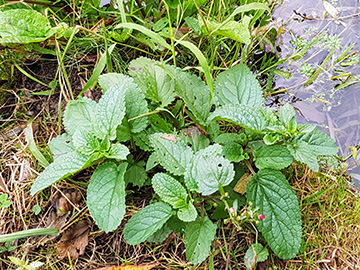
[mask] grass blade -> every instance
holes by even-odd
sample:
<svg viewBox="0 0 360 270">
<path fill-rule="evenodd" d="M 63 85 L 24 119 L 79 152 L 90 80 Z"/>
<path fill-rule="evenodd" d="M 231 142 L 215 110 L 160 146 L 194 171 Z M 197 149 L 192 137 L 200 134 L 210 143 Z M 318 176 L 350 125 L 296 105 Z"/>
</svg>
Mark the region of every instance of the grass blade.
<svg viewBox="0 0 360 270">
<path fill-rule="evenodd" d="M 35 229 L 30 229 L 13 233 L 4 235 L 0 235 L 0 243 L 14 240 L 32 236 L 47 235 L 54 235 L 59 233 L 58 229 L 54 228 L 37 228 Z"/>
<path fill-rule="evenodd" d="M 178 41 L 176 42 L 191 50 L 197 58 L 201 67 L 202 67 L 203 71 L 204 72 L 207 84 L 209 86 L 210 92 L 210 102 L 213 97 L 214 88 L 213 84 L 214 84 L 212 75 L 207 60 L 203 54 L 194 44 L 187 41 Z"/>
<path fill-rule="evenodd" d="M 84 87 L 78 96 L 81 96 L 82 94 L 96 83 L 103 70 L 104 69 L 107 62 L 107 53 L 104 53 L 101 57 L 93 72 L 93 73 Z M 109 56 L 111 54 L 116 44 L 114 44 L 109 47 L 108 52 Z"/>
<path fill-rule="evenodd" d="M 50 164 L 37 147 L 35 141 L 34 141 L 32 125 L 32 120 L 30 120 L 27 126 L 25 134 L 26 140 L 27 141 L 29 145 L 29 149 L 32 154 L 38 161 L 41 166 L 45 168 L 46 167 Z"/>
<path fill-rule="evenodd" d="M 140 32 L 141 32 L 149 37 L 154 41 L 164 47 L 170 50 L 172 50 L 171 46 L 167 43 L 163 37 L 156 33 L 143 26 L 133 23 L 121 23 L 117 25 L 116 24 L 115 29 L 122 28 L 134 29 Z"/>
</svg>

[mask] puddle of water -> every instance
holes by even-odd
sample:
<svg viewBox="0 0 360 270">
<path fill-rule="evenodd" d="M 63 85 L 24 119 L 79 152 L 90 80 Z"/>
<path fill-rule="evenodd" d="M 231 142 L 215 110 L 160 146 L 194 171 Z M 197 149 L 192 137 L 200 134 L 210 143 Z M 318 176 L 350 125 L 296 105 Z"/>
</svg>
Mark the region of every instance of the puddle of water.
<svg viewBox="0 0 360 270">
<path fill-rule="evenodd" d="M 344 158 L 350 154 L 349 146 L 356 146 L 360 144 L 360 83 L 355 83 L 341 89 L 342 83 L 357 82 L 360 78 L 360 64 L 343 66 L 338 63 L 334 65 L 335 61 L 347 47 L 354 43 L 354 47 L 349 51 L 354 53 L 352 58 L 356 59 L 360 50 L 360 0 L 343 0 L 328 2 L 340 12 L 335 15 L 333 10 L 329 10 L 336 19 L 328 14 L 324 17 L 325 8 L 322 0 L 302 1 L 290 0 L 285 2 L 274 10 L 273 16 L 281 21 L 284 32 L 277 38 L 281 48 L 280 58 L 286 58 L 292 55 L 296 49 L 291 42 L 297 41 L 306 44 L 319 36 L 322 32 L 327 31 L 327 37 L 334 35 L 334 42 L 341 44 L 342 48 L 336 50 L 325 69 L 314 82 L 308 86 L 303 86 L 309 77 L 303 75 L 300 70 L 305 62 L 317 70 L 330 51 L 325 42 L 320 42 L 307 52 L 301 60 L 287 62 L 281 69 L 291 72 L 293 76 L 289 79 L 275 77 L 276 89 L 287 89 L 287 95 L 282 96 L 281 100 L 291 100 L 299 112 L 299 122 L 304 123 L 308 121 L 320 125 L 338 144 L 340 148 L 340 153 Z M 348 173 L 353 175 L 353 181 L 360 185 L 360 172 L 353 160 L 349 164 Z M 343 75 L 336 80 L 332 77 L 348 73 L 356 77 L 346 79 L 348 75 Z M 358 164 L 360 164 L 360 151 L 358 157 Z M 341 39 L 336 42 L 336 36 Z"/>
</svg>

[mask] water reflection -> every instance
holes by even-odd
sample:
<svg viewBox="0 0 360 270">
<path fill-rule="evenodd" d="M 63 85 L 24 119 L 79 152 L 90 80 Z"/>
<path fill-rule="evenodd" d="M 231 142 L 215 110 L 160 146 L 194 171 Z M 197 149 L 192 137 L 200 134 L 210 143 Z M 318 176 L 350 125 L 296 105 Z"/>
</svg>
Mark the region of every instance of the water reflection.
<svg viewBox="0 0 360 270">
<path fill-rule="evenodd" d="M 349 147 L 360 145 L 360 84 L 356 83 L 360 77 L 360 64 L 346 66 L 334 62 L 344 50 L 354 42 L 354 47 L 349 51 L 354 53 L 349 60 L 357 59 L 357 53 L 360 49 L 360 7 L 360 3 L 356 0 L 329 1 L 331 7 L 337 8 L 338 14 L 333 14 L 334 10 L 330 10 L 330 14 L 325 14 L 325 8 L 322 0 L 302 1 L 290 0 L 275 9 L 272 15 L 280 20 L 284 31 L 278 38 L 281 48 L 281 58 L 286 58 L 293 54 L 296 49 L 291 42 L 297 41 L 307 43 L 313 40 L 326 30 L 328 37 L 340 38 L 342 48 L 335 51 L 324 71 L 319 76 L 314 83 L 308 86 L 303 86 L 309 77 L 304 77 L 300 70 L 305 62 L 317 70 L 331 50 L 325 47 L 325 43 L 321 42 L 316 45 L 305 54 L 303 60 L 291 61 L 285 64 L 281 68 L 292 73 L 292 77 L 288 80 L 280 77 L 275 78 L 276 88 L 287 88 L 287 94 L 281 97 L 285 100 L 299 100 L 292 104 L 299 110 L 298 121 L 303 123 L 309 121 L 321 125 L 328 134 L 338 143 L 342 157 L 348 156 L 350 152 Z M 358 183 L 360 184 L 360 172 L 353 161 L 350 164 L 348 172 L 354 174 L 354 180 L 359 175 Z M 360 152 L 357 161 L 360 165 Z"/>
</svg>

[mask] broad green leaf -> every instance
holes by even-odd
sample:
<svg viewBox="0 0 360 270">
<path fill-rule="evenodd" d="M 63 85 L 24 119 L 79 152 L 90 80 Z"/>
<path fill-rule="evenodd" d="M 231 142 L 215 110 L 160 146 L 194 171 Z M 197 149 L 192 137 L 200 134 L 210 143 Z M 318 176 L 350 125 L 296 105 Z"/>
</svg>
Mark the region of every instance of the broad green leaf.
<svg viewBox="0 0 360 270">
<path fill-rule="evenodd" d="M 155 243 L 159 244 L 165 241 L 172 231 L 168 225 L 166 223 L 164 226 L 149 237 L 145 240 L 151 243 Z"/>
<path fill-rule="evenodd" d="M 77 100 L 73 100 L 68 103 L 64 112 L 63 121 L 64 126 L 66 131 L 72 136 L 78 128 L 81 128 L 88 131 L 91 131 L 91 120 L 96 108 L 97 104 L 96 102 L 88 98 L 84 97 L 81 97 Z"/>
<path fill-rule="evenodd" d="M 123 160 L 125 160 L 128 154 L 130 153 L 128 148 L 126 146 L 119 143 L 116 143 L 111 145 L 110 150 L 106 153 L 105 154 L 106 157 L 110 159 Z"/>
<path fill-rule="evenodd" d="M 261 110 L 261 109 L 239 104 L 236 105 L 230 104 L 217 108 L 210 116 L 209 121 L 213 119 L 218 120 L 225 120 L 244 127 L 249 128 L 255 131 L 260 131 L 264 130 L 266 122 L 265 118 Z"/>
<path fill-rule="evenodd" d="M 92 117 L 92 126 L 94 134 L 100 139 L 104 139 L 108 135 L 110 140 L 114 140 L 116 137 L 116 128 L 121 124 L 122 120 L 125 115 L 125 94 L 127 89 L 127 85 L 131 83 L 132 79 L 128 78 L 124 78 L 124 84 L 120 85 L 111 86 L 102 97 L 96 107 L 96 109 Z"/>
<path fill-rule="evenodd" d="M 218 191 L 220 185 L 224 187 L 230 183 L 233 179 L 235 174 L 233 164 L 230 163 L 230 161 L 218 155 L 214 155 L 214 144 L 212 147 L 208 147 L 195 153 L 193 160 L 189 163 L 186 169 L 185 178 L 185 182 L 189 190 L 197 190 L 201 193 L 206 196 Z M 194 187 L 194 183 L 197 183 L 197 189 Z"/>
<path fill-rule="evenodd" d="M 210 99 L 211 96 L 209 87 L 198 77 L 188 72 L 186 72 L 178 68 L 171 66 L 164 66 L 165 69 L 175 81 L 175 90 L 178 95 L 183 99 L 187 107 L 195 117 L 197 121 L 201 124 L 205 123 L 208 117 L 211 106 Z"/>
<path fill-rule="evenodd" d="M 126 212 L 125 195 L 126 197 L 124 176 L 128 163 L 123 163 L 119 165 L 113 162 L 107 162 L 98 166 L 92 176 L 87 191 L 87 203 L 90 214 L 99 228 L 105 232 L 109 232 L 115 230 L 120 224 Z"/>
<path fill-rule="evenodd" d="M 259 243 L 255 243 L 249 247 L 245 255 L 244 260 L 245 266 L 250 270 L 256 269 L 256 266 L 258 262 L 262 262 L 264 261 L 268 258 L 269 254 L 268 250 L 265 248 Z"/>
<path fill-rule="evenodd" d="M 88 131 L 81 128 L 78 128 L 75 132 L 72 137 L 72 142 L 76 149 L 81 153 L 87 155 L 89 155 L 96 151 L 100 149 L 100 144 L 99 140 L 95 137 L 95 135 Z"/>
<path fill-rule="evenodd" d="M 153 150 L 152 145 L 149 139 L 149 133 L 145 131 L 141 132 L 142 133 L 133 134 L 133 139 L 136 145 L 142 150 L 147 151 L 151 151 Z"/>
<path fill-rule="evenodd" d="M 191 203 L 190 203 L 185 206 L 179 209 L 177 213 L 178 218 L 183 221 L 186 222 L 190 222 L 194 221 L 197 217 L 198 216 L 197 211 L 193 204 Z"/>
<path fill-rule="evenodd" d="M 126 117 L 129 119 L 148 113 L 147 101 L 145 100 L 145 96 L 142 92 L 140 88 L 134 83 L 132 78 L 128 78 L 128 77 L 122 74 L 114 73 L 110 73 L 99 76 L 99 83 L 105 92 L 109 89 L 113 87 L 117 87 L 126 91 L 125 95 Z M 140 132 L 145 129 L 148 124 L 148 120 L 147 117 L 142 117 L 132 121 L 128 124 L 132 133 L 136 133 Z"/>
<path fill-rule="evenodd" d="M 150 99 L 151 101 L 164 107 L 171 103 L 175 98 L 175 90 L 174 81 L 167 73 L 164 69 L 159 66 L 159 62 L 143 57 L 141 57 L 134 60 L 130 63 L 129 69 L 129 73 L 133 78 L 136 84 L 142 89 L 145 94 L 146 98 Z"/>
<path fill-rule="evenodd" d="M 124 237 L 127 243 L 133 245 L 139 244 L 144 241 L 152 235 L 162 227 L 173 214 L 173 211 L 170 205 L 162 202 L 158 202 L 147 206 L 132 216 L 125 226 L 124 233 Z"/>
<path fill-rule="evenodd" d="M 293 161 L 293 157 L 290 153 L 286 146 L 282 145 L 264 145 L 254 150 L 253 154 L 255 158 L 255 164 L 258 169 L 264 169 L 266 168 L 280 170 L 289 166 Z"/>
<path fill-rule="evenodd" d="M 177 138 L 173 135 L 177 143 L 166 138 L 171 134 L 156 133 L 151 135 L 150 136 L 150 140 L 155 150 L 155 152 L 159 162 L 166 170 L 175 175 L 183 175 L 185 171 L 187 164 L 191 161 L 193 154 L 191 148 L 187 146 L 184 142 Z"/>
<path fill-rule="evenodd" d="M 61 155 L 56 158 L 53 163 L 46 167 L 43 172 L 39 175 L 33 184 L 31 188 L 31 194 L 32 196 L 51 185 L 64 178 L 69 176 L 78 171 L 80 171 L 91 157 L 92 156 L 84 155 L 78 152 L 72 152 L 65 154 Z"/>
<path fill-rule="evenodd" d="M 317 153 L 314 152 L 312 147 L 309 145 L 304 141 L 295 141 L 288 145 L 287 146 L 287 147 L 291 155 L 298 161 L 307 165 L 308 165 L 309 168 L 315 172 L 319 172 L 319 166 L 317 157 Z"/>
<path fill-rule="evenodd" d="M 173 129 L 173 126 L 169 123 L 162 117 L 157 114 L 153 114 L 155 115 L 150 115 L 149 118 L 151 124 L 151 128 L 150 129 L 151 133 L 172 133 Z"/>
<path fill-rule="evenodd" d="M 216 103 L 221 105 L 234 104 L 241 104 L 253 107 L 262 107 L 264 103 L 264 99 L 262 93 L 261 87 L 258 81 L 247 66 L 244 64 L 239 64 L 219 74 L 215 82 L 215 97 Z"/>
<path fill-rule="evenodd" d="M 215 143 L 224 145 L 229 143 L 230 142 L 236 142 L 241 144 L 245 146 L 248 141 L 246 135 L 243 133 L 223 133 L 225 134 L 221 134 L 216 137 L 215 136 L 214 143 Z"/>
<path fill-rule="evenodd" d="M 145 96 L 142 92 L 141 89 L 137 87 L 132 87 L 127 90 L 125 98 L 126 106 L 126 115 L 127 119 L 131 119 L 141 115 L 147 114 L 149 112 L 148 105 L 147 101 L 145 100 Z M 138 133 L 142 131 L 147 127 L 149 122 L 148 117 L 144 116 L 130 121 L 129 124 L 132 133 Z"/>
<path fill-rule="evenodd" d="M 291 120 L 291 119 L 295 119 L 296 115 L 295 116 L 295 111 L 293 107 L 293 106 L 288 103 L 287 103 L 280 107 L 280 108 L 278 112 L 278 115 L 281 122 L 287 127 Z"/>
<path fill-rule="evenodd" d="M 244 20 L 243 22 L 229 21 L 226 23 L 219 23 L 206 19 L 205 23 L 204 25 L 204 20 L 200 17 L 198 20 L 201 29 L 203 33 L 207 34 L 216 35 L 220 35 L 234 40 L 241 43 L 246 43 L 244 44 L 249 45 L 251 41 L 251 35 L 249 29 L 248 20 Z"/>
<path fill-rule="evenodd" d="M 298 127 L 299 133 L 309 133 L 313 131 L 316 127 L 318 125 L 314 124 L 298 124 Z"/>
<path fill-rule="evenodd" d="M 186 254 L 187 260 L 196 265 L 204 261 L 208 257 L 210 250 L 211 244 L 215 237 L 217 226 L 211 222 L 211 220 L 205 215 L 202 219 L 199 215 L 196 220 L 187 224 L 185 231 L 185 240 Z"/>
<path fill-rule="evenodd" d="M 184 207 L 187 203 L 188 194 L 186 190 L 177 180 L 170 176 L 164 173 L 158 173 L 153 176 L 152 181 L 152 185 L 154 190 L 160 197 L 163 201 L 171 205 L 175 208 L 180 208 Z"/>
<path fill-rule="evenodd" d="M 241 145 L 235 142 L 229 142 L 223 146 L 223 152 L 222 152 L 226 159 L 230 160 L 232 162 L 239 162 L 250 157 L 245 153 L 244 155 L 243 149 Z"/>
<path fill-rule="evenodd" d="M 159 163 L 157 159 L 157 155 L 153 152 L 154 153 L 151 153 L 147 161 L 146 166 L 146 171 L 148 171 L 152 169 L 158 165 Z"/>
<path fill-rule="evenodd" d="M 210 141 L 199 128 L 195 126 L 192 126 L 181 130 L 179 137 L 183 139 L 185 143 L 186 143 L 192 147 L 192 148 L 195 152 L 205 148 L 210 145 Z"/>
<path fill-rule="evenodd" d="M 44 41 L 51 36 L 61 29 L 61 27 L 52 29 L 49 20 L 44 16 L 40 13 L 34 10 L 28 9 L 13 9 L 0 12 L 0 43 L 4 44 L 15 43 L 27 43 Z"/>
<path fill-rule="evenodd" d="M 125 181 L 126 185 L 129 183 L 131 183 L 135 186 L 141 187 L 144 186 L 145 183 L 148 178 L 146 171 L 144 167 L 145 165 L 145 163 L 142 159 L 142 161 L 130 165 L 127 170 L 125 174 Z"/>
<path fill-rule="evenodd" d="M 329 136 L 323 132 L 316 128 L 314 128 L 310 133 L 302 134 L 299 135 L 294 139 L 299 140 L 306 142 L 309 145 L 316 155 L 336 155 L 339 150 L 339 149 L 334 140 Z"/>
<path fill-rule="evenodd" d="M 255 208 L 259 208 L 258 213 L 265 215 L 265 219 L 261 221 L 258 228 L 271 248 L 278 257 L 282 259 L 290 259 L 296 256 L 300 248 L 302 237 L 301 218 L 300 211 L 296 195 L 283 174 L 279 171 L 268 169 L 263 169 L 253 176 L 247 185 L 246 192 L 247 200 L 253 203 Z"/>
<path fill-rule="evenodd" d="M 281 140 L 281 136 L 279 134 L 273 133 L 267 133 L 263 138 L 264 143 L 267 145 L 272 145 Z"/>
<path fill-rule="evenodd" d="M 71 140 L 71 136 L 69 134 L 65 133 L 63 134 L 58 136 L 52 139 L 49 144 L 50 150 L 54 157 L 55 158 L 61 155 L 66 154 L 70 152 L 76 151 L 76 149 Z"/>
</svg>

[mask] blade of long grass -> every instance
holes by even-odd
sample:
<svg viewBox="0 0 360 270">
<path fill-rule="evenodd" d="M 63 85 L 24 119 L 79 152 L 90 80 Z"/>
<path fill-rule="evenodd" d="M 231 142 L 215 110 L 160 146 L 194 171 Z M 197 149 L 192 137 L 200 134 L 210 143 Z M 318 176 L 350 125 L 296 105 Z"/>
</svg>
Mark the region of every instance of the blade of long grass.
<svg viewBox="0 0 360 270">
<path fill-rule="evenodd" d="M 197 58 L 201 67 L 202 67 L 203 71 L 204 72 L 207 84 L 209 86 L 210 92 L 210 102 L 213 97 L 214 88 L 213 84 L 214 84 L 212 75 L 207 60 L 203 54 L 193 43 L 186 41 L 178 41 L 176 42 L 187 48 L 191 50 L 192 52 Z"/>
<path fill-rule="evenodd" d="M 59 233 L 58 229 L 54 228 L 37 228 L 35 229 L 30 229 L 13 233 L 4 235 L 0 235 L 0 243 L 10 241 L 27 237 L 43 235 L 54 235 Z"/>
<path fill-rule="evenodd" d="M 35 141 L 34 141 L 32 125 L 32 120 L 30 120 L 27 126 L 25 133 L 25 137 L 27 142 L 29 146 L 29 149 L 32 154 L 38 161 L 41 166 L 45 168 L 46 167 L 50 164 L 37 147 Z"/>
<path fill-rule="evenodd" d="M 36 78 L 34 77 L 23 69 L 17 64 L 15 64 L 15 67 L 22 73 L 29 78 L 42 85 L 47 87 L 51 88 L 48 84 L 44 83 Z"/>
<path fill-rule="evenodd" d="M 172 50 L 171 46 L 158 34 L 141 25 L 140 25 L 133 23 L 121 23 L 117 25 L 116 24 L 115 29 L 122 28 L 134 29 L 141 32 L 142 33 L 149 37 L 155 42 L 166 48 L 170 50 Z"/>
<path fill-rule="evenodd" d="M 304 84 L 304 86 L 308 86 L 314 82 L 317 78 L 325 69 L 327 65 L 331 59 L 334 54 L 336 50 L 336 49 L 334 46 L 330 51 L 329 53 L 318 68 L 310 77 Z"/>
<path fill-rule="evenodd" d="M 241 13 L 253 10 L 266 10 L 270 12 L 270 8 L 265 4 L 259 3 L 251 3 L 249 4 L 240 6 L 235 9 L 230 16 L 221 23 L 217 28 L 213 30 L 211 34 L 219 30 L 220 28 L 233 19 L 233 17 L 240 13 Z"/>
<path fill-rule="evenodd" d="M 107 61 L 107 55 L 105 52 L 101 57 L 92 74 L 88 81 L 78 96 L 81 96 L 82 94 L 96 83 L 98 79 L 106 65 Z M 117 44 L 114 44 L 110 46 L 108 50 L 109 55 L 111 55 L 112 52 L 116 45 Z"/>
</svg>

